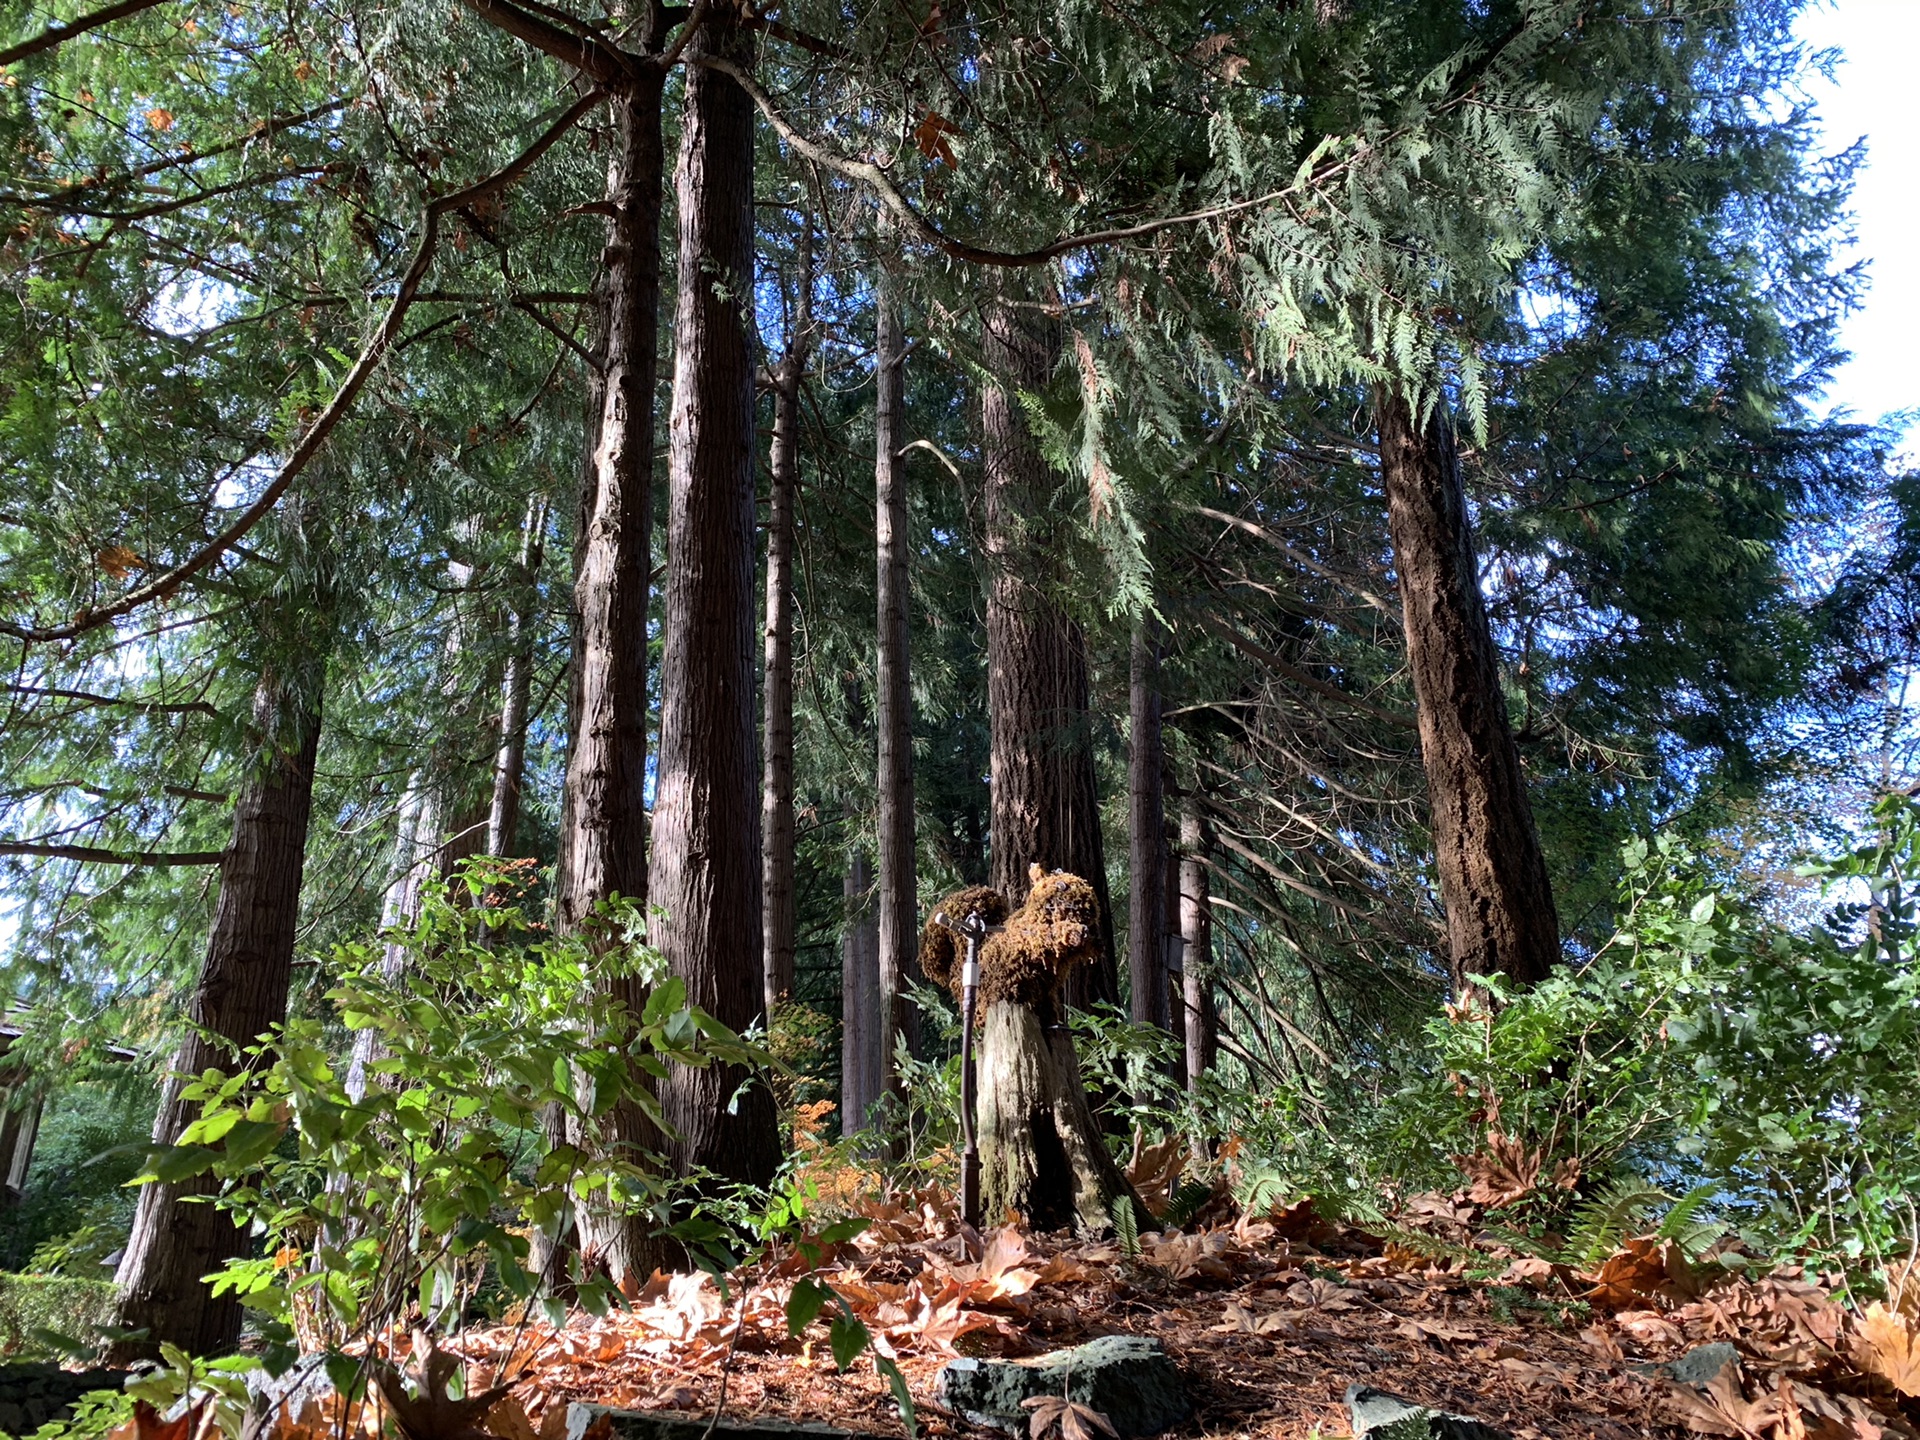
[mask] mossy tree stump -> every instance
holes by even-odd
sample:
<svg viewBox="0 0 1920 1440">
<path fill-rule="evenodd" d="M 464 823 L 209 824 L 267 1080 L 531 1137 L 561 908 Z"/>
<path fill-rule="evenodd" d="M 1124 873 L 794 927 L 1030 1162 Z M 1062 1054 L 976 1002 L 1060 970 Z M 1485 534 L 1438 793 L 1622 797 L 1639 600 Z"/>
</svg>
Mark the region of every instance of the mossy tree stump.
<svg viewBox="0 0 1920 1440">
<path fill-rule="evenodd" d="M 1004 927 L 981 948 L 977 1131 L 981 1160 L 982 1216 L 991 1225 L 1018 1211 L 1034 1229 L 1097 1233 L 1112 1229 L 1117 1206 L 1129 1204 L 1143 1227 L 1150 1216 L 1108 1153 L 1085 1093 L 1061 995 L 1066 976 L 1098 953 L 1099 907 L 1093 888 L 1076 875 L 1035 872 L 1028 902 L 1009 916 L 1004 898 L 982 886 L 948 895 L 937 908 L 953 921 L 978 912 L 990 925 L 1004 918 Z M 922 935 L 921 964 L 928 978 L 960 995 L 961 954 L 957 937 L 930 921 Z"/>
</svg>

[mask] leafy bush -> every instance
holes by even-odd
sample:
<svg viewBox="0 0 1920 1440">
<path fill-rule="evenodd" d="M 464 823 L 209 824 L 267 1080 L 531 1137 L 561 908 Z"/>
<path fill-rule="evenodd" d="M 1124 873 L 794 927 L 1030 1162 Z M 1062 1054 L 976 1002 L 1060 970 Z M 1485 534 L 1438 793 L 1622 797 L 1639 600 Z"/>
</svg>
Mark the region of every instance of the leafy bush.
<svg viewBox="0 0 1920 1440">
<path fill-rule="evenodd" d="M 1874 811 L 1875 838 L 1849 853 L 1808 864 L 1802 873 L 1823 885 L 1832 909 L 1820 923 L 1796 931 L 1771 922 L 1749 905 L 1715 890 L 1694 858 L 1674 842 L 1629 845 L 1618 933 L 1583 966 L 1567 968 L 1523 995 L 1494 994 L 1503 1006 L 1452 1005 L 1429 1025 L 1423 1069 L 1398 1095 L 1390 1166 L 1428 1182 L 1451 1157 L 1465 1169 L 1476 1201 L 1539 1222 L 1567 1219 L 1582 1197 L 1687 1195 L 1678 1211 L 1736 1224 L 1755 1247 L 1782 1254 L 1817 1254 L 1866 1270 L 1915 1246 L 1920 1173 L 1920 941 L 1914 893 L 1920 882 L 1920 806 L 1896 797 Z"/>
<path fill-rule="evenodd" d="M 0 1359 L 66 1359 L 76 1341 L 83 1344 L 111 1319 L 117 1290 L 111 1281 L 0 1273 Z"/>
<path fill-rule="evenodd" d="M 485 1286 L 520 1302 L 534 1299 L 539 1280 L 529 1263 L 531 1232 L 557 1233 L 577 1206 L 665 1211 L 668 1189 L 651 1155 L 605 1152 L 596 1142 L 609 1111 L 623 1103 L 664 1124 L 646 1079 L 666 1075 L 666 1065 L 760 1064 L 766 1056 L 686 1001 L 685 987 L 644 944 L 642 918 L 630 901 L 604 903 L 582 935 L 554 938 L 501 895 L 501 874 L 476 864 L 459 879 L 466 904 L 446 884 L 429 887 L 416 925 L 381 937 L 404 948 L 406 962 L 397 975 L 384 974 L 380 943 L 343 946 L 335 956 L 343 981 L 329 994 L 342 1022 L 377 1041 L 364 1093 L 354 1094 L 318 1020 L 293 1020 L 251 1053 L 257 1067 L 231 1076 L 208 1070 L 182 1092 L 202 1109 L 175 1146 L 159 1154 L 145 1178 L 173 1181 L 210 1170 L 227 1182 L 218 1203 L 265 1235 L 264 1255 L 232 1261 L 215 1285 L 274 1318 L 299 1321 L 308 1344 L 330 1350 L 407 1320 L 435 1332 L 456 1327 Z M 641 1014 L 628 1016 L 589 979 L 636 974 L 652 985 Z M 581 1143 L 546 1147 L 540 1121 L 550 1106 L 565 1116 Z M 578 1300 L 598 1311 L 613 1298 L 606 1278 L 576 1274 Z"/>
</svg>

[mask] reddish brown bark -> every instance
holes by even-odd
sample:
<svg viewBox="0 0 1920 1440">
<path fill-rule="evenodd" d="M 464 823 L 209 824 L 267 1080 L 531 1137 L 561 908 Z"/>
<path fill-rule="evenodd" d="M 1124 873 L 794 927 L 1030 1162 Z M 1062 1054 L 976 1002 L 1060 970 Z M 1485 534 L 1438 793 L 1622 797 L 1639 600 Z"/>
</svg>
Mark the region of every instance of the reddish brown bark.
<svg viewBox="0 0 1920 1440">
<path fill-rule="evenodd" d="M 663 175 L 660 75 L 641 65 L 628 89 L 610 102 L 617 143 L 608 169 L 606 242 L 602 253 L 589 455 L 583 474 L 574 557 L 571 729 L 556 890 L 556 914 L 562 929 L 578 929 L 600 902 L 615 894 L 644 902 L 648 894 L 646 786 L 648 701 L 647 621 L 650 589 L 651 493 L 660 273 L 660 218 Z M 617 1277 L 654 1259 L 646 1220 L 582 1214 L 583 1238 Z M 622 1105 L 604 1119 L 602 1139 L 611 1148 L 656 1147 L 659 1139 L 637 1109 Z M 645 1002 L 636 978 L 599 977 L 595 983 L 633 1012 Z M 552 1237 L 541 1237 L 539 1264 L 550 1280 L 560 1283 L 561 1256 L 548 1252 Z"/>
<path fill-rule="evenodd" d="M 1028 895 L 1030 864 L 1080 875 L 1095 887 L 1100 903 L 1099 962 L 1076 968 L 1065 992 L 1070 1005 L 1116 999 L 1118 990 L 1089 711 L 1089 689 L 1085 635 L 1060 602 L 1060 537 L 1051 518 L 1063 478 L 1048 466 L 1027 426 L 1017 396 L 1045 385 L 1059 351 L 1058 326 L 1035 310 L 996 300 L 983 313 L 982 360 L 994 380 L 982 393 L 982 429 L 986 500 L 988 694 L 991 729 L 991 884 L 1016 908 Z"/>
<path fill-rule="evenodd" d="M 237 800 L 203 967 L 187 1011 L 191 1028 L 163 1086 L 153 1134 L 155 1144 L 171 1144 L 200 1108 L 181 1101 L 179 1076 L 217 1067 L 230 1073 L 242 1062 L 239 1050 L 285 1019 L 293 958 L 320 721 L 320 674 L 289 677 L 270 671 L 259 680 L 254 699 L 256 750 Z M 116 1343 L 111 1356 L 118 1364 L 156 1352 L 163 1341 L 200 1356 L 228 1353 L 240 1340 L 241 1309 L 231 1294 L 216 1298 L 201 1279 L 243 1252 L 247 1238 L 227 1213 L 195 1199 L 216 1193 L 219 1181 L 204 1176 L 178 1184 L 149 1184 L 140 1191 L 134 1222 L 116 1278 L 121 1290 L 116 1325 L 146 1331 L 145 1338 Z"/>
<path fill-rule="evenodd" d="M 1456 991 L 1479 975 L 1499 973 L 1524 986 L 1544 977 L 1560 956 L 1554 901 L 1508 716 L 1478 572 L 1460 467 L 1451 429 L 1439 407 L 1423 425 L 1399 393 L 1381 390 L 1374 396 L 1381 465 L 1430 800 L 1437 875 L 1447 921 L 1452 975 Z"/>
<path fill-rule="evenodd" d="M 754 254 L 754 112 L 751 100 L 730 77 L 694 63 L 688 67 L 676 184 L 679 220 L 679 273 L 669 471 L 668 542 L 652 897 L 666 912 L 660 946 L 694 1002 L 729 1026 L 744 1029 L 763 1011 L 759 780 L 756 731 L 754 389 L 752 289 Z M 671 1148 L 679 1164 L 758 1184 L 771 1180 L 780 1152 L 772 1096 L 758 1083 L 736 1096 L 744 1078 L 732 1067 L 677 1071 L 661 1085 L 662 1104 L 677 1137 Z M 737 3 L 715 4 L 687 50 L 691 61 L 709 53 L 748 66 L 755 47 Z"/>
</svg>

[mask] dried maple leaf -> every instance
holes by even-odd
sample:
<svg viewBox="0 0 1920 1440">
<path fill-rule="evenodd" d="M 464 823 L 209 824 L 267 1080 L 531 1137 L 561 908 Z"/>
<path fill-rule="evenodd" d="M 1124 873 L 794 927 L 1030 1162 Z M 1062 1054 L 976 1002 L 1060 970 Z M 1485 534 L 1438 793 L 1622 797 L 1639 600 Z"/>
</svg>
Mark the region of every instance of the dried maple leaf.
<svg viewBox="0 0 1920 1440">
<path fill-rule="evenodd" d="M 1216 1331 L 1259 1335 L 1290 1332 L 1297 1328 L 1296 1314 L 1283 1311 L 1275 1311 L 1259 1316 L 1240 1303 L 1229 1301 L 1224 1308 L 1221 1322 L 1210 1328 Z"/>
<path fill-rule="evenodd" d="M 1039 1440 L 1057 1428 L 1063 1440 L 1095 1440 L 1099 1435 L 1118 1440 L 1118 1433 L 1104 1414 L 1085 1405 L 1056 1395 L 1028 1398 L 1021 1405 L 1030 1411 L 1029 1430 L 1031 1440 Z"/>
<path fill-rule="evenodd" d="M 1624 1240 L 1622 1247 L 1588 1278 L 1593 1286 L 1583 1297 L 1600 1308 L 1622 1309 L 1654 1296 L 1674 1301 L 1690 1300 L 1702 1294 L 1706 1279 L 1693 1268 L 1677 1244 L 1652 1235 Z"/>
<path fill-rule="evenodd" d="M 1436 1321 L 1405 1319 L 1396 1327 L 1396 1333 L 1417 1342 L 1432 1340 L 1447 1343 L 1467 1343 L 1478 1342 L 1480 1336 L 1477 1331 Z"/>
<path fill-rule="evenodd" d="M 1290 1286 L 1286 1292 L 1287 1299 L 1302 1307 L 1333 1311 L 1353 1308 L 1356 1302 L 1343 1287 L 1322 1277 L 1315 1277 Z"/>
<path fill-rule="evenodd" d="M 1186 1168 L 1188 1157 L 1188 1143 L 1184 1135 L 1175 1134 L 1156 1144 L 1137 1147 L 1126 1171 L 1126 1176 L 1155 1217 L 1163 1215 Z M 1091 350 L 1081 336 L 1079 358 L 1085 384 L 1093 359 Z"/>
<path fill-rule="evenodd" d="M 1471 1183 L 1466 1196 L 1475 1204 L 1497 1208 L 1515 1203 L 1533 1193 L 1539 1186 L 1546 1153 L 1544 1149 L 1530 1149 L 1519 1139 L 1490 1126 L 1486 1133 L 1486 1149 L 1471 1155 L 1449 1157 Z"/>
<path fill-rule="evenodd" d="M 1782 1399 L 1777 1391 L 1749 1400 L 1742 1385 L 1738 1361 L 1729 1361 L 1704 1388 L 1681 1384 L 1668 1384 L 1668 1401 L 1692 1431 L 1710 1435 L 1742 1437 L 1746 1440 L 1760 1440 L 1779 1418 Z"/>
<path fill-rule="evenodd" d="M 916 145 L 928 159 L 936 160 L 950 168 L 957 166 L 956 155 L 946 137 L 960 134 L 959 127 L 942 115 L 930 109 L 916 126 L 913 135 Z"/>
<path fill-rule="evenodd" d="M 1904 1396 L 1920 1396 L 1920 1335 L 1908 1317 L 1876 1300 L 1854 1323 L 1855 1339 L 1852 1357 L 1861 1370 L 1885 1380 Z"/>
<path fill-rule="evenodd" d="M 130 548 L 123 545 L 110 545 L 98 551 L 95 558 L 100 568 L 113 579 L 124 579 L 134 571 L 149 568 L 146 561 Z"/>
</svg>

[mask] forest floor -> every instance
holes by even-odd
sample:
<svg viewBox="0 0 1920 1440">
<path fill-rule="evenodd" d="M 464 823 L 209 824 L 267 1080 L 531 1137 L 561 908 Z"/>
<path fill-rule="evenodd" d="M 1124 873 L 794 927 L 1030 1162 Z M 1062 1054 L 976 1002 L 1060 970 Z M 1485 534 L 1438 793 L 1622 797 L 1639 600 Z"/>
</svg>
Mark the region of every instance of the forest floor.
<svg viewBox="0 0 1920 1440">
<path fill-rule="evenodd" d="M 707 1275 L 656 1275 L 625 1310 L 551 1330 L 525 1324 L 466 1333 L 457 1348 L 476 1364 L 471 1390 L 518 1374 L 514 1396 L 488 1418 L 501 1440 L 552 1438 L 568 1400 L 709 1414 L 723 1398 L 729 1419 L 785 1417 L 897 1437 L 904 1427 L 869 1355 L 838 1371 L 823 1318 L 792 1338 L 785 1308 L 795 1282 L 809 1275 L 834 1287 L 906 1374 L 922 1433 L 948 1437 L 971 1429 L 936 1403 L 936 1373 L 956 1353 L 1028 1357 L 1111 1333 L 1157 1337 L 1185 1374 L 1195 1415 L 1172 1434 L 1303 1440 L 1349 1434 L 1345 1389 L 1355 1381 L 1498 1426 L 1518 1439 L 1719 1435 L 1767 1440 L 1920 1438 L 1920 1276 L 1890 1303 L 1857 1307 L 1838 1294 L 1838 1279 L 1744 1263 L 1736 1248 L 1693 1261 L 1657 1237 L 1631 1239 L 1586 1273 L 1507 1249 L 1479 1229 L 1480 1211 L 1462 1195 L 1411 1198 L 1387 1226 L 1329 1224 L 1305 1203 L 1259 1215 L 1237 1214 L 1221 1195 L 1182 1228 L 1140 1235 L 1137 1250 L 1002 1227 L 982 1235 L 960 1222 L 951 1195 L 936 1189 L 855 1205 L 871 1224 L 855 1241 L 807 1253 L 790 1246 L 730 1280 L 726 1298 Z M 1731 1342 L 1739 1356 L 1707 1385 L 1680 1385 L 1649 1371 L 1709 1342 Z"/>
</svg>

